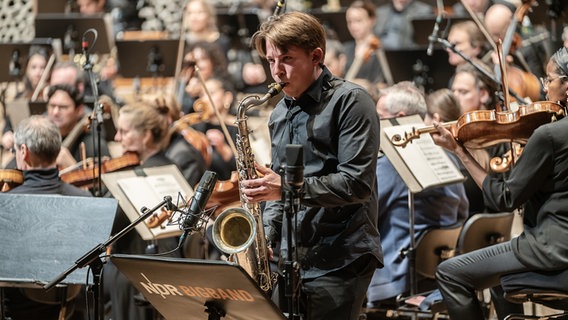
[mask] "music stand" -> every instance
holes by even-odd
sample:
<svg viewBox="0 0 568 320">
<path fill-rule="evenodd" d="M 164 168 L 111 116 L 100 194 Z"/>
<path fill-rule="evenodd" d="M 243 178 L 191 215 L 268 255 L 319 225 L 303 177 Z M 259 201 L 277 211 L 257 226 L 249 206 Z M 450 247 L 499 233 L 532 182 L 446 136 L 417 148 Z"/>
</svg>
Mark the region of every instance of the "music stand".
<svg viewBox="0 0 568 320">
<path fill-rule="evenodd" d="M 427 55 L 426 49 L 385 50 L 385 55 L 393 76 L 394 84 L 403 81 L 412 81 L 425 88 L 425 92 L 429 92 L 443 88 L 447 88 L 450 79 L 455 72 L 448 62 L 448 54 L 442 48 L 435 48 L 432 56 Z"/>
<path fill-rule="evenodd" d="M 202 319 L 215 320 L 223 318 L 239 320 L 285 320 L 284 316 L 275 304 L 264 293 L 240 266 L 222 261 L 187 259 L 115 254 L 110 257 L 111 262 L 118 268 L 159 312 L 166 320 L 184 320 L 190 318 L 196 320 Z"/>
<path fill-rule="evenodd" d="M 71 9 L 72 6 L 75 5 L 75 1 L 71 0 L 48 0 L 50 1 L 42 0 L 36 0 L 36 6 L 38 14 L 51 13 L 63 13 Z"/>
<path fill-rule="evenodd" d="M 217 25 L 220 32 L 226 35 L 233 42 L 232 47 L 244 47 L 248 49 L 249 47 L 248 39 L 259 29 L 260 21 L 257 13 L 244 9 L 233 12 L 227 9 L 217 11 Z"/>
<path fill-rule="evenodd" d="M 96 244 L 103 241 L 109 237 L 112 225 L 118 207 L 117 200 L 110 198 L 99 198 L 52 195 L 8 194 L 0 194 L 0 213 L 1 225 L 0 240 L 4 245 L 0 253 L 0 287 L 18 287 L 41 288 L 41 284 L 49 281 Z M 85 284 L 87 280 L 87 269 L 78 269 L 65 278 L 64 284 Z"/>
<path fill-rule="evenodd" d="M 422 46 L 427 47 L 429 43 L 429 37 L 432 33 L 435 24 L 436 18 L 435 16 L 433 17 L 427 17 L 415 18 L 411 20 L 412 26 L 414 31 L 413 36 L 413 40 L 418 46 Z M 450 27 L 461 21 L 472 20 L 468 17 L 452 17 L 450 18 L 443 19 L 439 26 L 440 32 L 445 32 L 449 22 Z M 444 35 L 443 38 L 447 38 Z"/>
<path fill-rule="evenodd" d="M 340 42 L 345 42 L 353 40 L 347 28 L 346 20 L 345 16 L 346 10 L 347 9 L 343 8 L 338 11 L 324 11 L 320 9 L 314 9 L 309 12 L 316 17 L 321 23 L 325 27 L 331 29 L 335 31 Z"/>
<path fill-rule="evenodd" d="M 173 77 L 175 74 L 176 60 L 179 42 L 178 39 L 160 39 L 158 40 L 117 40 L 116 43 L 119 65 L 119 72 L 121 76 L 126 78 L 147 77 Z"/>
<path fill-rule="evenodd" d="M 48 47 L 48 52 L 52 52 L 51 44 L 52 40 L 49 38 L 38 38 L 30 42 L 22 43 L 0 43 L 0 82 L 19 81 L 24 74 L 29 52 L 31 46 L 39 46 Z"/>
<path fill-rule="evenodd" d="M 82 38 L 86 31 L 92 28 L 97 30 L 98 38 L 94 44 L 91 44 L 90 52 L 93 53 L 103 54 L 110 53 L 112 47 L 113 47 L 111 26 L 107 22 L 102 14 L 98 15 L 83 16 L 78 13 L 59 14 L 55 13 L 36 14 L 35 23 L 35 37 L 48 37 L 61 39 L 65 53 L 69 53 L 80 52 L 82 48 L 81 45 Z"/>
</svg>

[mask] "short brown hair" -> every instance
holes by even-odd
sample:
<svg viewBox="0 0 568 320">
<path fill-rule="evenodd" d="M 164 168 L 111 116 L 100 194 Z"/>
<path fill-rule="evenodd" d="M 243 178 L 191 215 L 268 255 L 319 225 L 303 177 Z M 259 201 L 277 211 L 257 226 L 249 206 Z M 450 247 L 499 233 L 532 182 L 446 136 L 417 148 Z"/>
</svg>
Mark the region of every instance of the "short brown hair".
<svg viewBox="0 0 568 320">
<path fill-rule="evenodd" d="M 325 32 L 321 23 L 312 15 L 302 12 L 292 11 L 294 12 L 288 12 L 278 16 L 273 16 L 261 25 L 259 30 L 251 37 L 251 46 L 257 50 L 261 57 L 266 57 L 266 41 L 269 40 L 278 48 L 284 52 L 292 45 L 303 49 L 308 53 L 319 47 L 323 52 L 322 61 L 324 61 L 326 44 Z"/>
</svg>

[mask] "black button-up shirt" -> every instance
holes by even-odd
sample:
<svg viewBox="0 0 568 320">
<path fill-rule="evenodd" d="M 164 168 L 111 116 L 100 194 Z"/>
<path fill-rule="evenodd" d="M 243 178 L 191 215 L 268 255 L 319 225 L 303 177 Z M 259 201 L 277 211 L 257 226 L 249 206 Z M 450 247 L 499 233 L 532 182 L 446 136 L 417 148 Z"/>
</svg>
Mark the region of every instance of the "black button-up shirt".
<svg viewBox="0 0 568 320">
<path fill-rule="evenodd" d="M 286 162 L 286 144 L 299 144 L 303 146 L 305 166 L 301 205 L 297 215 L 296 231 L 299 257 L 303 278 L 314 278 L 339 269 L 365 254 L 372 254 L 382 263 L 382 253 L 377 225 L 378 209 L 375 168 L 379 146 L 379 122 L 373 100 L 365 90 L 355 84 L 333 77 L 326 67 L 319 78 L 296 100 L 286 97 L 277 104 L 270 117 L 269 124 L 272 147 L 272 169 L 277 172 Z M 282 256 L 286 256 L 287 248 L 285 215 L 282 201 L 271 201 L 266 204 L 263 216 L 267 238 L 272 241 L 279 241 L 282 245 Z"/>
</svg>

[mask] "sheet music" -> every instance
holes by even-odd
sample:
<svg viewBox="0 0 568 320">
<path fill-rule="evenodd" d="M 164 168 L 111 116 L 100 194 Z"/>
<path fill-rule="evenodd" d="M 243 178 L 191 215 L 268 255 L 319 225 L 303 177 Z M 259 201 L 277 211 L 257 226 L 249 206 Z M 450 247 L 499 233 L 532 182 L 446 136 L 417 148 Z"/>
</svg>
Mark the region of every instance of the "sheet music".
<svg viewBox="0 0 568 320">
<path fill-rule="evenodd" d="M 442 148 L 436 145 L 429 134 L 423 134 L 418 138 L 414 139 L 404 147 L 395 147 L 396 151 L 404 161 L 408 168 L 423 188 L 454 183 L 465 180 L 463 176 L 456 166 Z M 421 124 L 409 124 L 382 128 L 390 140 L 396 134 L 404 135 L 405 132 L 411 132 L 413 127 Z"/>
<path fill-rule="evenodd" d="M 151 209 L 163 201 L 165 196 L 171 196 L 173 202 L 175 203 L 178 198 L 178 193 L 181 193 L 182 198 L 187 200 L 187 195 L 172 175 L 164 174 L 165 175 L 142 176 L 137 176 L 118 179 L 117 182 L 120 188 L 124 193 L 139 215 L 141 215 L 141 209 L 144 207 Z M 169 226 L 163 225 L 164 229 L 173 228 L 172 230 L 179 230 L 179 226 Z"/>
</svg>

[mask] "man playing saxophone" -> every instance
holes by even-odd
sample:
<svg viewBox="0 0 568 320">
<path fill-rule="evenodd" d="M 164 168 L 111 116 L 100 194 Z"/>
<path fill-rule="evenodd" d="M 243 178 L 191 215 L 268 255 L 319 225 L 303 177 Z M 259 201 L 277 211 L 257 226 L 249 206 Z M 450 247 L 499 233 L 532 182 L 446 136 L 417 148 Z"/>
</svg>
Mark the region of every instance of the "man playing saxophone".
<svg viewBox="0 0 568 320">
<path fill-rule="evenodd" d="M 300 206 L 292 224 L 295 237 L 292 249 L 300 266 L 300 311 L 304 319 L 358 319 L 367 288 L 375 268 L 382 265 L 382 254 L 377 225 L 377 190 L 375 170 L 379 144 L 379 122 L 372 99 L 361 87 L 333 76 L 323 64 L 326 44 L 324 31 L 320 23 L 311 15 L 300 12 L 289 12 L 272 18 L 263 23 L 252 39 L 252 43 L 261 56 L 269 62 L 271 73 L 275 81 L 284 84 L 284 97 L 276 106 L 269 119 L 272 161 L 271 168 L 255 167 L 262 177 L 242 180 L 241 191 L 247 202 L 266 202 L 263 214 L 266 236 L 272 242 L 281 244 L 281 256 L 286 257 L 288 253 L 286 223 L 282 193 L 281 177 L 277 172 L 286 162 L 286 144 L 298 144 L 303 146 L 305 166 Z"/>
</svg>

